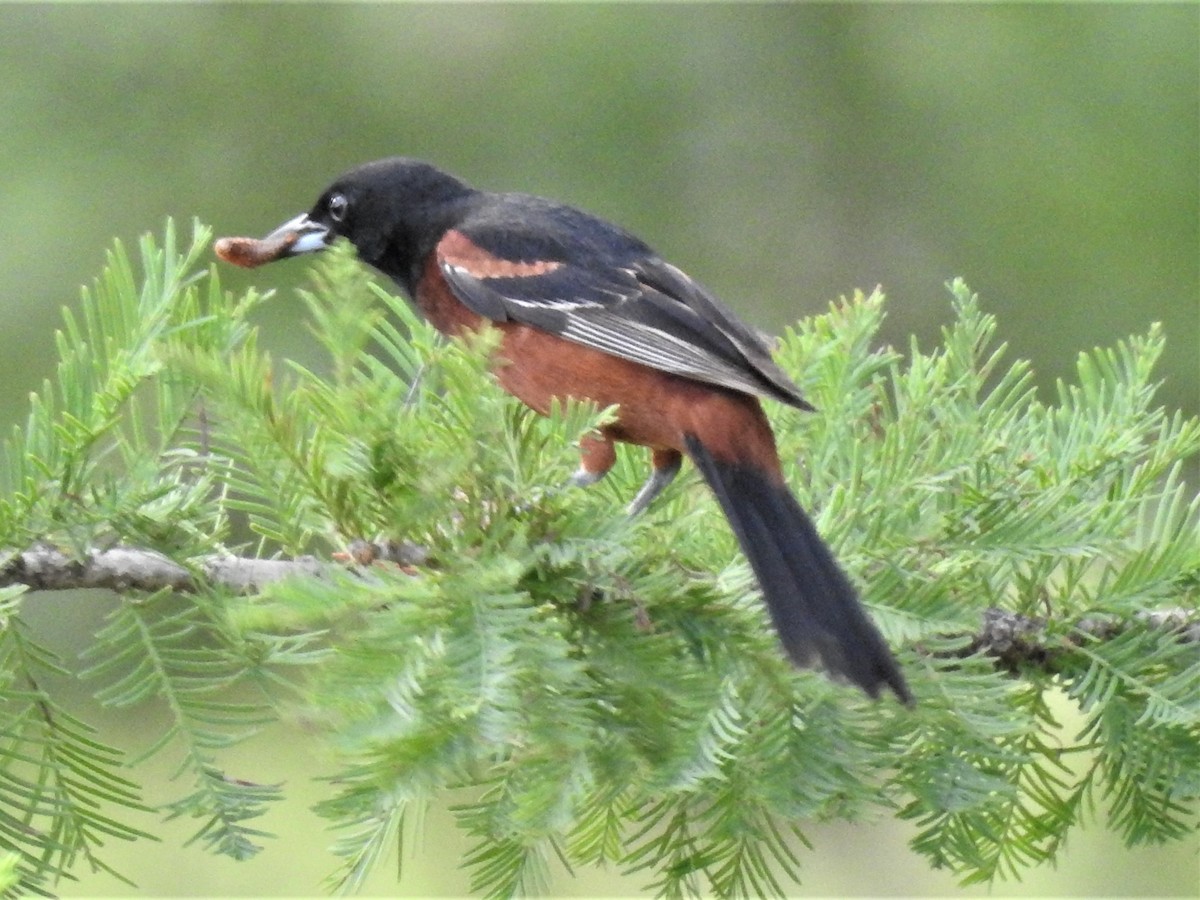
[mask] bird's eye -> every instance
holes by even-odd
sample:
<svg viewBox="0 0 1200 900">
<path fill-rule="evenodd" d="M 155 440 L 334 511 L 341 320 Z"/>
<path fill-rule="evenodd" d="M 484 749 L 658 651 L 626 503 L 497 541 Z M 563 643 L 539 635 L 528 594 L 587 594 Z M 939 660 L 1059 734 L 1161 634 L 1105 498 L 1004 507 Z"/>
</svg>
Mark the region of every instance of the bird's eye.
<svg viewBox="0 0 1200 900">
<path fill-rule="evenodd" d="M 334 193 L 329 199 L 327 206 L 329 215 L 333 222 L 340 223 L 344 221 L 348 208 L 349 203 L 345 195 L 338 193 Z"/>
</svg>

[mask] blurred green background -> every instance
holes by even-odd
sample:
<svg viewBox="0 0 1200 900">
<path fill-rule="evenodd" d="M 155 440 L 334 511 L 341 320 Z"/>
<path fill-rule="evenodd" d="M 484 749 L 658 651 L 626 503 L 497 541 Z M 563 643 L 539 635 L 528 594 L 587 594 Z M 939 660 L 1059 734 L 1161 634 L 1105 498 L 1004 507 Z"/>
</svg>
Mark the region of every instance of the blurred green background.
<svg viewBox="0 0 1200 900">
<path fill-rule="evenodd" d="M 1162 402 L 1196 414 L 1200 401 L 1200 7 L 1189 5 L 492 5 L 0 6 L 0 426 L 23 419 L 27 394 L 52 372 L 53 331 L 81 285 L 97 274 L 113 236 L 130 243 L 171 216 L 210 222 L 219 234 L 261 234 L 308 206 L 333 175 L 358 162 L 397 153 L 428 158 L 479 186 L 539 193 L 575 203 L 628 226 L 762 327 L 778 329 L 854 289 L 882 284 L 891 299 L 887 339 L 904 346 L 912 333 L 928 346 L 950 310 L 943 282 L 961 274 L 998 316 L 1012 355 L 1032 358 L 1044 388 L 1072 373 L 1076 354 L 1164 322 L 1168 337 Z M 125 854 L 125 866 L 149 894 L 305 894 L 319 891 L 329 836 L 304 806 L 322 790 L 308 776 L 328 769 L 320 747 L 283 728 L 240 754 L 238 777 L 287 782 L 297 801 L 267 825 L 287 835 L 248 867 L 211 861 L 173 841 Z M 1072 841 L 1061 865 L 998 891 L 1028 895 L 1200 893 L 1200 844 L 1128 852 L 1096 824 Z M 890 824 L 815 828 L 806 893 L 960 894 L 949 876 L 929 873 L 905 848 L 906 829 Z M 459 844 L 436 814 L 403 888 L 414 893 L 460 893 L 467 882 L 452 869 Z M 50 639 L 69 657 L 88 639 L 101 604 L 77 597 L 47 598 L 36 606 Z M 261 319 L 269 347 L 305 361 L 316 357 L 286 291 Z M 303 262 L 259 272 L 222 271 L 227 287 L 288 287 L 304 279 Z M 558 881 L 562 893 L 627 893 L 643 882 L 610 880 Z M 147 714 L 113 720 L 113 739 L 135 748 Z M 129 893 L 112 879 L 94 877 L 66 894 Z M 392 872 L 380 871 L 374 890 L 393 892 Z"/>
</svg>

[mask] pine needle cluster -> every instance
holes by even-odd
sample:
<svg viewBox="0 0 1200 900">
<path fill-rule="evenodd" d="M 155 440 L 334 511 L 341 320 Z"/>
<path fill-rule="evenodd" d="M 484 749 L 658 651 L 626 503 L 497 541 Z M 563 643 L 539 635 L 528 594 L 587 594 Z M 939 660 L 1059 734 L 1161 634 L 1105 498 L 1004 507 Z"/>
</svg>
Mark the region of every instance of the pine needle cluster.
<svg viewBox="0 0 1200 900">
<path fill-rule="evenodd" d="M 1040 398 L 1027 363 L 1004 364 L 996 323 L 961 282 L 950 284 L 950 322 L 934 349 L 880 347 L 884 297 L 857 295 L 786 333 L 777 356 L 821 412 L 771 409 L 790 483 L 857 582 L 919 699 L 915 710 L 869 699 L 783 661 L 747 568 L 714 503 L 693 474 L 679 479 L 646 515 L 630 520 L 622 509 L 644 477 L 646 460 L 630 449 L 607 480 L 588 491 L 561 487 L 576 464 L 574 444 L 612 412 L 570 403 L 540 418 L 503 393 L 486 372 L 492 336 L 447 343 L 340 250 L 324 255 L 299 301 L 329 364 L 321 372 L 273 359 L 259 347 L 251 315 L 268 297 L 228 295 L 201 261 L 210 235 L 200 225 L 184 250 L 169 225 L 163 241 L 142 240 L 140 278 L 120 245 L 58 337 L 59 365 L 7 442 L 0 472 L 0 718 L 0 843 L 15 890 L 46 891 L 81 861 L 102 869 L 104 841 L 145 839 L 146 808 L 126 752 L 96 740 L 94 728 L 44 685 L 68 669 L 43 646 L 22 613 L 35 599 L 12 562 L 28 546 L 50 545 L 81 558 L 99 546 L 143 547 L 195 573 L 195 592 L 125 590 L 79 674 L 101 706 L 165 702 L 168 722 L 143 754 L 172 753 L 181 793 L 161 813 L 197 819 L 196 841 L 238 859 L 257 853 L 268 837 L 254 822 L 283 792 L 227 773 L 221 751 L 291 710 L 326 735 L 337 761 L 318 811 L 336 828 L 334 884 L 349 890 L 418 828 L 429 805 L 453 796 L 475 890 L 492 895 L 536 893 L 556 867 L 603 864 L 638 873 L 658 895 L 783 895 L 800 877 L 805 821 L 894 814 L 919 824 L 914 850 L 969 882 L 1011 878 L 1054 855 L 1097 804 L 1130 846 L 1194 834 L 1200 811 L 1200 506 L 1181 473 L 1200 446 L 1200 423 L 1155 406 L 1153 368 L 1164 344 L 1160 330 L 1079 356 L 1076 381 Z M 340 565 L 279 581 L 249 596 L 204 576 L 213 555 L 330 559 L 366 541 L 403 541 L 422 549 L 420 565 Z M 1028 628 L 1002 652 L 980 636 L 989 611 L 1017 616 Z M 1086 717 L 1082 733 L 1064 736 L 1049 699 L 1061 691 Z"/>
</svg>

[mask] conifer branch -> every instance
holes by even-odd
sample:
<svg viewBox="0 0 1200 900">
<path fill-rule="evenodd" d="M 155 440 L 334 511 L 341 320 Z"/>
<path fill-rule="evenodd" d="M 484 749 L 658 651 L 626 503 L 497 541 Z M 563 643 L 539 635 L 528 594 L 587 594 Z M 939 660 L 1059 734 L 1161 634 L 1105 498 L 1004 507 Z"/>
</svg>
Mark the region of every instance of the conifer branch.
<svg viewBox="0 0 1200 900">
<path fill-rule="evenodd" d="M 48 545 L 37 545 L 25 551 L 0 554 L 0 588 L 20 584 L 34 590 L 106 589 L 119 593 L 169 591 L 190 594 L 209 586 L 234 594 L 253 594 L 282 579 L 301 576 L 320 579 L 343 567 L 336 562 L 324 562 L 310 555 L 291 559 L 266 559 L 220 554 L 203 557 L 188 566 L 182 565 L 151 549 L 123 546 L 86 551 L 78 557 Z M 388 562 L 400 565 L 416 565 L 427 556 L 421 548 L 408 543 L 388 542 L 378 545 L 358 542 L 351 548 L 354 562 Z"/>
<path fill-rule="evenodd" d="M 442 342 L 399 298 L 370 284 L 349 252 L 326 253 L 302 302 L 331 374 L 275 362 L 258 347 L 251 313 L 265 297 L 228 295 L 199 268 L 208 233 L 180 249 L 169 226 L 162 246 L 144 238 L 140 279 L 120 246 L 58 338 L 60 365 L 6 441 L 0 467 L 0 665 L 0 779 L 13 786 L 25 818 L 0 816 L 0 843 L 16 852 L 19 890 L 46 892 L 77 858 L 99 857 L 91 790 L 130 814 L 142 813 L 139 786 L 118 773 L 125 757 L 53 706 L 47 675 L 77 674 L 105 707 L 168 706 L 143 755 L 179 748 L 191 787 L 162 808 L 204 823 L 196 838 L 216 852 L 243 859 L 263 844 L 255 820 L 283 790 L 225 773 L 225 749 L 274 719 L 303 690 L 309 720 L 329 732 L 338 757 L 318 812 L 338 828 L 339 881 L 357 886 L 384 851 L 450 789 L 475 794 L 454 815 L 474 845 L 462 860 L 480 891 L 503 892 L 539 884 L 551 866 L 607 862 L 648 878 L 661 893 L 782 894 L 801 873 L 801 821 L 884 808 L 918 824 L 913 849 L 970 883 L 1010 878 L 1054 857 L 1097 797 L 1129 845 L 1193 836 L 1200 818 L 1200 501 L 1181 473 L 1200 448 L 1200 422 L 1156 406 L 1153 368 L 1164 344 L 1160 329 L 1079 356 L 1076 378 L 1039 400 L 1028 363 L 1001 366 L 995 321 L 959 281 L 941 340 L 932 349 L 880 347 L 883 295 L 847 300 L 785 334 L 776 356 L 822 413 L 771 408 L 787 479 L 855 578 L 919 699 L 903 711 L 790 667 L 779 652 L 747 567 L 701 486 L 685 474 L 637 520 L 620 510 L 644 477 L 644 458 L 625 453 L 606 481 L 587 491 L 556 491 L 577 465 L 575 443 L 602 423 L 605 412 L 572 403 L 539 418 L 506 396 L 487 374 L 486 345 Z M 87 671 L 69 674 L 24 615 L 37 590 L 107 588 L 125 596 L 90 640 Z M 1064 734 L 1051 709 L 1063 694 L 1085 720 L 1082 735 Z M 350 537 L 406 534 L 415 543 L 371 545 Z M 113 818 L 106 832 L 133 841 L 142 832 Z M 1067 752 L 1088 754 L 1081 772 L 1062 767 Z"/>
<path fill-rule="evenodd" d="M 992 658 L 1009 671 L 1015 672 L 1021 669 L 1036 669 L 1051 675 L 1058 671 L 1059 656 L 1084 642 L 1092 640 L 1102 641 L 1116 638 L 1132 627 L 1146 627 L 1176 634 L 1179 640 L 1188 643 L 1200 643 L 1200 611 L 1176 607 L 1136 612 L 1131 619 L 1121 620 L 1111 617 L 1084 617 L 1068 628 L 1066 638 L 1056 639 L 1047 634 L 1047 619 L 990 607 L 984 611 L 981 626 L 958 655 L 965 656 L 980 653 Z"/>
<path fill-rule="evenodd" d="M 345 564 L 392 564 L 404 567 L 422 566 L 428 559 L 428 550 L 407 542 L 354 542 L 344 559 L 323 561 L 311 555 L 290 559 L 265 559 L 224 554 L 201 558 L 188 568 L 151 549 L 123 546 L 87 551 L 80 558 L 43 544 L 22 552 L 0 554 L 0 588 L 19 584 L 33 590 L 105 589 L 120 593 L 169 591 L 189 594 L 208 587 L 239 595 L 255 594 L 283 579 L 302 577 L 328 580 L 332 572 L 345 571 Z M 1058 639 L 1047 635 L 1047 619 L 992 607 L 985 609 L 979 628 L 971 633 L 941 635 L 953 641 L 965 641 L 963 648 L 950 655 L 965 656 L 981 653 L 992 658 L 1009 671 L 1030 667 L 1053 675 L 1058 656 L 1083 641 L 1111 639 L 1138 625 L 1175 633 L 1181 641 L 1200 644 L 1200 612 L 1179 607 L 1136 612 L 1130 620 L 1086 616 L 1067 628 L 1068 638 Z"/>
<path fill-rule="evenodd" d="M 294 575 L 321 577 L 326 566 L 311 556 L 288 560 L 259 559 L 222 555 L 200 559 L 192 569 L 181 565 L 153 550 L 121 546 L 100 550 L 89 550 L 78 558 L 51 546 L 36 546 L 27 551 L 7 554 L 0 570 L 0 587 L 21 583 L 34 590 L 108 589 L 119 593 L 168 591 L 193 593 L 200 589 L 200 582 L 238 594 L 255 593 L 271 582 Z"/>
</svg>

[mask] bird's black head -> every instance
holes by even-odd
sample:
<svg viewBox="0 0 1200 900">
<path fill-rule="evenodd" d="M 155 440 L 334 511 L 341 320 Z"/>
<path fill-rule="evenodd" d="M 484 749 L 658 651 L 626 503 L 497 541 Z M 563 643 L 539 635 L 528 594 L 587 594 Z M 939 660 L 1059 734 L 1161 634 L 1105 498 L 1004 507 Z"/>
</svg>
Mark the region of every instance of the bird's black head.
<svg viewBox="0 0 1200 900">
<path fill-rule="evenodd" d="M 285 248 L 278 259 L 326 249 L 340 236 L 354 244 L 361 259 L 405 285 L 410 285 L 413 271 L 445 231 L 464 214 L 476 192 L 465 183 L 427 163 L 402 157 L 393 157 L 364 164 L 341 175 L 321 195 L 310 211 L 295 217 L 264 238 L 264 242 L 280 241 Z"/>
</svg>

